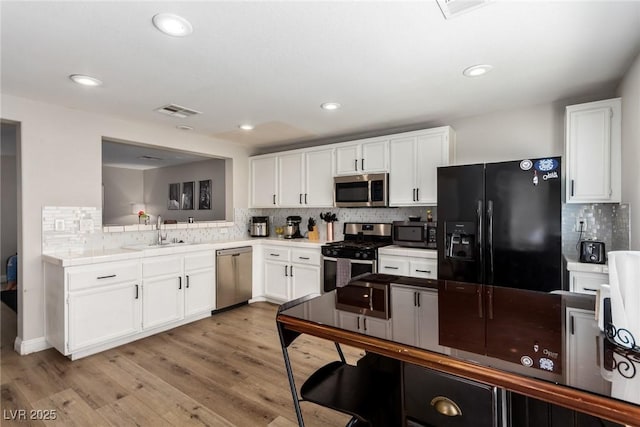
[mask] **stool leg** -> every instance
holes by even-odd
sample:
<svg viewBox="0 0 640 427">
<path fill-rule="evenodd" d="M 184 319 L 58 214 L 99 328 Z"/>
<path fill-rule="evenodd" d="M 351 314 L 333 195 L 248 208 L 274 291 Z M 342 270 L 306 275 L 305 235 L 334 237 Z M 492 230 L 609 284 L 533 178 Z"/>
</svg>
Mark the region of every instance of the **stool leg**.
<svg viewBox="0 0 640 427">
<path fill-rule="evenodd" d="M 290 361 L 287 349 L 283 341 L 281 335 L 281 341 L 285 366 L 287 373 L 289 384 L 293 399 L 294 407 L 296 414 L 298 422 L 299 427 L 304 427 L 304 422 L 302 416 L 298 395 L 295 384 Z"/>
</svg>

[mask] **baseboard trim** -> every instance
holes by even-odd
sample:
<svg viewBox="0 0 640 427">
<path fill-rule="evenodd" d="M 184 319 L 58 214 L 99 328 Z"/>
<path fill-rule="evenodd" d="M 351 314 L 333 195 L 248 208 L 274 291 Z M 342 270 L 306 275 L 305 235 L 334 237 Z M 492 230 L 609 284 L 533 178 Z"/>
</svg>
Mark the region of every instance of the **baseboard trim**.
<svg viewBox="0 0 640 427">
<path fill-rule="evenodd" d="M 21 337 L 16 337 L 14 344 L 14 349 L 18 354 L 22 355 L 26 355 L 31 353 L 40 351 L 45 350 L 52 346 L 47 342 L 45 337 L 43 337 L 27 340 L 22 340 Z"/>
</svg>

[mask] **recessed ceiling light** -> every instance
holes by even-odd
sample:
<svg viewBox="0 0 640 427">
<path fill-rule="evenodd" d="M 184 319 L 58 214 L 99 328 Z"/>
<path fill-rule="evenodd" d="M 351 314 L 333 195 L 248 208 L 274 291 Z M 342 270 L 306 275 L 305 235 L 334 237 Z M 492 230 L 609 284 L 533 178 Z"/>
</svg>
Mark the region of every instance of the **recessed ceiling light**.
<svg viewBox="0 0 640 427">
<path fill-rule="evenodd" d="M 177 125 L 176 128 L 182 130 L 186 131 L 190 131 L 194 130 L 194 128 L 190 126 L 186 125 Z"/>
<path fill-rule="evenodd" d="M 463 75 L 467 77 L 478 77 L 483 75 L 490 71 L 493 67 L 491 65 L 483 64 L 479 64 L 481 65 L 477 65 L 471 66 L 463 70 Z"/>
<path fill-rule="evenodd" d="M 327 102 L 322 104 L 321 103 L 321 108 L 327 110 L 336 110 L 340 108 L 342 106 L 338 103 L 336 102 Z"/>
<path fill-rule="evenodd" d="M 190 23 L 185 18 L 171 13 L 160 13 L 153 16 L 152 21 L 155 27 L 160 31 L 168 35 L 178 37 L 186 36 L 192 33 L 193 29 Z"/>
<path fill-rule="evenodd" d="M 253 130 L 254 129 L 254 125 L 246 123 L 247 124 L 242 124 L 238 126 L 241 129 L 247 131 Z"/>
<path fill-rule="evenodd" d="M 102 85 L 102 81 L 98 79 L 85 75 L 75 74 L 69 76 L 70 79 L 74 82 L 81 85 L 88 86 L 98 86 Z"/>
</svg>

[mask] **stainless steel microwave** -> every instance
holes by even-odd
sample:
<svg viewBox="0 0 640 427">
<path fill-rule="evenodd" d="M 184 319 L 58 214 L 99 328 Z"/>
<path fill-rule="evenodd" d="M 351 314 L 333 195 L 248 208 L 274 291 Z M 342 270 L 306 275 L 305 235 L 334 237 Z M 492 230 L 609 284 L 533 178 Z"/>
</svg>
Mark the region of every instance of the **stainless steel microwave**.
<svg viewBox="0 0 640 427">
<path fill-rule="evenodd" d="M 365 174 L 334 177 L 334 205 L 337 207 L 384 207 L 388 206 L 388 174 L 384 173 L 378 174 Z"/>
<path fill-rule="evenodd" d="M 394 221 L 392 225 L 392 237 L 394 245 L 430 249 L 437 249 L 436 226 L 436 222 L 410 221 Z"/>
</svg>

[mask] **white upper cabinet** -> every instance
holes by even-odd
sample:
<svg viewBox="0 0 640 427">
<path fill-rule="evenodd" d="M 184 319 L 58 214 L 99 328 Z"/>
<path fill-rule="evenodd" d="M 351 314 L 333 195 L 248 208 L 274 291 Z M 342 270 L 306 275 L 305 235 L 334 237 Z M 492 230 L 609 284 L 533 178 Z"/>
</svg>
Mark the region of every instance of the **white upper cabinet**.
<svg viewBox="0 0 640 427">
<path fill-rule="evenodd" d="M 304 202 L 303 197 L 305 191 L 303 179 L 302 180 L 304 164 L 303 162 L 304 154 L 299 152 L 288 154 L 278 156 L 278 206 L 284 207 L 287 206 L 302 206 Z"/>
<path fill-rule="evenodd" d="M 373 173 L 388 172 L 388 137 L 382 138 L 375 138 L 340 144 L 336 147 L 336 175 L 352 175 L 366 173 Z"/>
<path fill-rule="evenodd" d="M 250 159 L 251 167 L 251 207 L 333 207 L 334 148 L 324 148 L 322 149 L 294 150 L 267 156 L 261 156 Z"/>
<path fill-rule="evenodd" d="M 565 142 L 566 194 L 566 203 L 594 203 L 598 202 L 617 203 L 621 201 L 621 98 L 607 100 L 570 106 L 566 107 L 566 138 Z"/>
<path fill-rule="evenodd" d="M 304 201 L 305 207 L 333 207 L 333 179 L 335 167 L 334 166 L 334 149 L 325 149 L 321 150 L 309 151 L 305 153 L 305 162 L 304 169 L 306 189 L 304 196 Z"/>
<path fill-rule="evenodd" d="M 435 205 L 437 201 L 437 167 L 452 164 L 455 159 L 455 133 L 451 127 L 447 126 L 438 128 L 393 135 L 389 142 L 389 161 L 390 165 L 389 192 L 390 206 Z"/>
<path fill-rule="evenodd" d="M 277 207 L 277 164 L 277 156 L 267 156 L 269 157 L 252 158 L 250 161 L 250 168 L 251 172 L 250 187 L 251 207 Z"/>
</svg>

